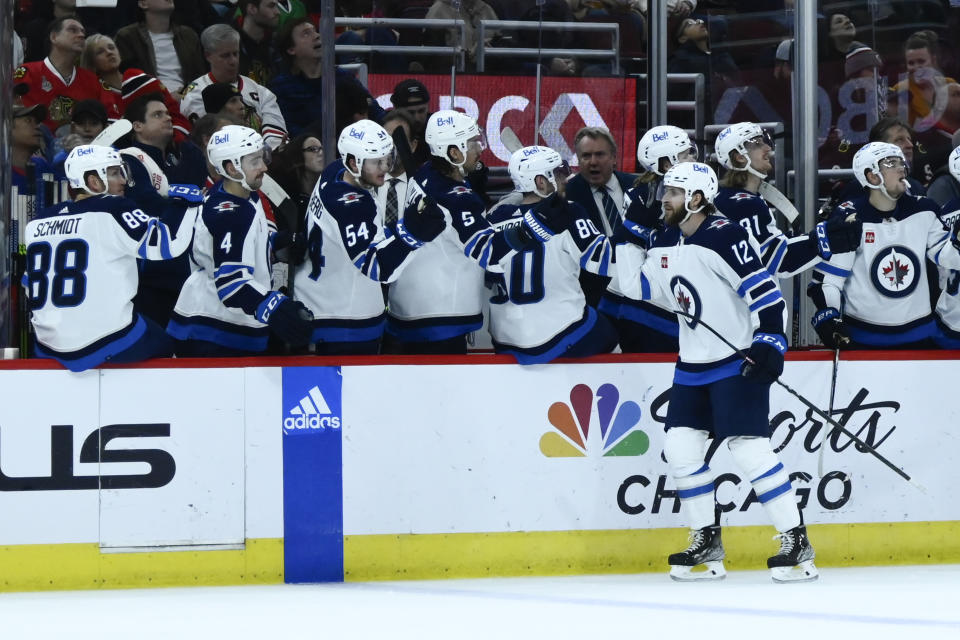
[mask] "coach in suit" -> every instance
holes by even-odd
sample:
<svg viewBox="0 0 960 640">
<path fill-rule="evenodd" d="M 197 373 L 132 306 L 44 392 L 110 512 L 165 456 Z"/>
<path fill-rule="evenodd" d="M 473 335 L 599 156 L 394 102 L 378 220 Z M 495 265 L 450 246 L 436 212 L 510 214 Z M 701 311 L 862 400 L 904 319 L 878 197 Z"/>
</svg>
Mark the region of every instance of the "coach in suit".
<svg viewBox="0 0 960 640">
<path fill-rule="evenodd" d="M 568 181 L 566 191 L 567 198 L 581 205 L 589 214 L 596 227 L 610 238 L 621 223 L 624 211 L 624 194 L 632 186 L 636 176 L 632 174 L 616 171 L 617 146 L 609 130 L 597 127 L 585 127 L 575 135 L 575 149 L 580 171 Z M 610 279 L 582 271 L 580 281 L 589 305 L 596 306 Z"/>
</svg>

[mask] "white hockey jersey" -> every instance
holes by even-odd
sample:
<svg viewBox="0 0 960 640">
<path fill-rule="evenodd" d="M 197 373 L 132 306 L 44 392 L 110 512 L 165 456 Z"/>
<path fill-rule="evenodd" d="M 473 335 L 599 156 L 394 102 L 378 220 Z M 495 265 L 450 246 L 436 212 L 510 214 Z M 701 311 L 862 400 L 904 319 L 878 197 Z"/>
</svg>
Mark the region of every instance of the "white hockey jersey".
<svg viewBox="0 0 960 640">
<path fill-rule="evenodd" d="M 315 318 L 313 341 L 340 342 L 371 341 L 382 336 L 386 318 L 381 282 L 390 282 L 396 280 L 413 249 L 395 236 L 385 237 L 378 223 L 380 215 L 373 194 L 343 180 L 344 168 L 341 161 L 337 161 L 324 171 L 311 196 L 307 210 L 308 259 L 297 268 L 294 283 L 295 296 L 313 312 Z"/>
<path fill-rule="evenodd" d="M 613 251 L 608 238 L 595 227 L 586 211 L 576 203 L 568 203 L 579 211 L 566 231 L 556 235 L 546 242 L 519 253 L 514 253 L 501 262 L 503 273 L 496 275 L 494 285 L 496 294 L 490 300 L 490 332 L 498 351 L 507 350 L 525 352 L 532 356 L 567 348 L 564 340 L 586 315 L 586 301 L 578 279 L 581 268 L 604 277 L 609 275 Z M 523 214 L 535 204 L 497 206 L 488 216 L 488 221 L 496 229 L 520 225 Z"/>
<path fill-rule="evenodd" d="M 26 226 L 26 268 L 22 281 L 31 310 L 31 319 L 40 348 L 77 371 L 95 366 L 119 351 L 111 349 L 111 344 L 128 333 L 135 321 L 132 299 L 138 288 L 138 259 L 161 260 L 174 258 L 188 249 L 199 207 L 189 207 L 175 232 L 158 219 L 143 212 L 134 201 L 123 197 L 100 195 L 51 207 Z"/>
<path fill-rule="evenodd" d="M 939 266 L 939 281 L 941 292 L 936 305 L 935 312 L 941 331 L 946 339 L 943 346 L 951 348 L 960 348 L 960 269 L 950 269 Z M 960 215 L 960 199 L 954 199 L 944 205 L 942 218 L 945 225 L 952 228 L 955 221 Z"/>
<path fill-rule="evenodd" d="M 256 352 L 266 350 L 269 331 L 267 325 L 255 316 L 258 307 L 271 293 L 272 259 L 272 234 L 258 195 L 254 193 L 247 200 L 224 191 L 223 184 L 218 182 L 205 201 L 196 224 L 191 256 L 194 269 L 182 288 L 167 329 L 170 335 L 180 340 L 202 340 L 235 349 Z"/>
<path fill-rule="evenodd" d="M 270 90 L 247 77 L 241 75 L 232 84 L 239 92 L 246 107 L 246 115 L 243 124 L 261 133 L 264 139 L 264 143 L 274 150 L 287 138 L 287 128 L 275 94 Z M 192 121 L 206 115 L 202 95 L 203 89 L 219 81 L 208 73 L 192 81 L 186 88 L 180 104 L 180 112 Z"/>
<path fill-rule="evenodd" d="M 674 382 L 687 385 L 701 385 L 738 374 L 741 358 L 713 333 L 700 325 L 702 320 L 743 351 L 750 347 L 756 329 L 771 334 L 785 334 L 786 306 L 778 285 L 760 260 L 756 242 L 742 227 L 721 216 L 709 216 L 690 237 L 683 237 L 675 246 L 655 247 L 646 251 L 632 244 L 618 245 L 616 266 L 624 294 L 637 299 L 659 299 L 668 307 L 688 314 L 679 316 L 679 356 Z"/>
<path fill-rule="evenodd" d="M 903 195 L 893 211 L 879 211 L 865 198 L 840 204 L 832 215 L 844 217 L 854 213 L 863 223 L 862 243 L 856 251 L 833 255 L 828 262 L 823 262 L 815 269 L 810 294 L 818 309 L 831 308 L 841 310 L 851 338 L 860 343 L 879 346 L 909 343 L 933 337 L 936 332 L 927 280 L 925 257 L 943 268 L 960 268 L 960 253 L 950 244 L 949 233 L 939 219 L 939 206 L 926 197 Z"/>
</svg>

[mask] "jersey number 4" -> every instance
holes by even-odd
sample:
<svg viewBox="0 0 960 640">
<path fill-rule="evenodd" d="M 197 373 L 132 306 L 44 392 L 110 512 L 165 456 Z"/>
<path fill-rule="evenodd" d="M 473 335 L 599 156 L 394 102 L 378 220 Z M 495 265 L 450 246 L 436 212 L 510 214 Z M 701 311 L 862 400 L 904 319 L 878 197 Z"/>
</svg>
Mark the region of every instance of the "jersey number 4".
<svg viewBox="0 0 960 640">
<path fill-rule="evenodd" d="M 89 248 L 85 241 L 77 239 L 62 241 L 53 252 L 51 245 L 45 242 L 31 244 L 28 248 L 26 258 L 27 267 L 25 276 L 31 309 L 40 309 L 46 304 L 48 296 L 55 307 L 76 307 L 82 303 L 86 294 L 86 279 L 85 272 L 88 266 Z"/>
</svg>

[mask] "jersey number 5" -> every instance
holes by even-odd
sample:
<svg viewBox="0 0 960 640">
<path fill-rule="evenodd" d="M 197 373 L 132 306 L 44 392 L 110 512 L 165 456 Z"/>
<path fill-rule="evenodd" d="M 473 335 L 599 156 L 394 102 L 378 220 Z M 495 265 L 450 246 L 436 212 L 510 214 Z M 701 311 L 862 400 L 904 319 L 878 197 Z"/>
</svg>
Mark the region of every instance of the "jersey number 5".
<svg viewBox="0 0 960 640">
<path fill-rule="evenodd" d="M 88 264 L 89 247 L 85 241 L 78 239 L 62 241 L 53 252 L 50 244 L 44 242 L 32 244 L 27 248 L 25 277 L 31 309 L 38 309 L 46 305 L 48 294 L 54 307 L 76 307 L 82 303 L 86 294 L 86 279 L 85 274 Z"/>
</svg>

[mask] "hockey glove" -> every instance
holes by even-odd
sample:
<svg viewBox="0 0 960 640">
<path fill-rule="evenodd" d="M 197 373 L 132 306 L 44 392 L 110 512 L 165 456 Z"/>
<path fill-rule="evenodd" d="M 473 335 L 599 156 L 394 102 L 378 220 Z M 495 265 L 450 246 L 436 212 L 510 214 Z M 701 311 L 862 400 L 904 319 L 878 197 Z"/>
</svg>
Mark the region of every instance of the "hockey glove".
<svg viewBox="0 0 960 640">
<path fill-rule="evenodd" d="M 417 248 L 423 244 L 431 241 L 438 237 L 446 227 L 446 220 L 443 212 L 431 197 L 425 196 L 407 207 L 402 218 L 396 223 L 397 235 L 402 241 L 412 248 Z"/>
<path fill-rule="evenodd" d="M 170 184 L 168 188 L 168 197 L 181 199 L 192 204 L 198 204 L 203 202 L 204 195 L 202 190 L 194 185 L 190 184 Z"/>
<path fill-rule="evenodd" d="M 652 228 L 637 223 L 630 220 L 625 219 L 622 225 L 618 226 L 612 237 L 612 241 L 614 245 L 628 243 L 634 244 L 644 249 L 649 249 L 653 244 L 656 238 L 657 232 Z"/>
<path fill-rule="evenodd" d="M 846 328 L 841 319 L 839 311 L 833 308 L 826 308 L 817 312 L 812 319 L 811 322 L 822 342 L 825 346 L 831 349 L 842 349 L 846 347 L 850 344 L 850 338 Z"/>
<path fill-rule="evenodd" d="M 771 384 L 782 374 L 784 366 L 784 355 L 787 349 L 787 342 L 785 336 L 778 334 L 772 334 L 756 332 L 746 358 L 742 364 L 740 370 L 743 377 L 752 379 L 763 384 Z"/>
<path fill-rule="evenodd" d="M 304 234 L 288 231 L 277 231 L 273 237 L 273 250 L 275 261 L 281 262 L 293 265 L 298 265 L 303 261 L 307 247 L 307 243 Z"/>
<path fill-rule="evenodd" d="M 292 300 L 278 292 L 272 292 L 258 305 L 255 315 L 260 321 L 266 323 L 272 333 L 292 346 L 304 346 L 310 343 L 313 330 L 313 324 L 314 316 L 301 302 Z"/>
<path fill-rule="evenodd" d="M 813 243 L 817 246 L 817 250 L 822 259 L 829 260 L 832 255 L 854 251 L 860 246 L 862 235 L 862 222 L 856 219 L 851 220 L 831 219 L 831 220 L 818 223 L 808 236 Z"/>
<path fill-rule="evenodd" d="M 539 242 L 545 242 L 554 236 L 566 230 L 571 224 L 573 220 L 573 210 L 568 204 L 566 199 L 555 193 L 539 203 L 523 214 L 523 225 Z"/>
</svg>

